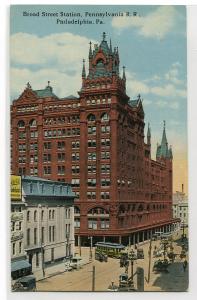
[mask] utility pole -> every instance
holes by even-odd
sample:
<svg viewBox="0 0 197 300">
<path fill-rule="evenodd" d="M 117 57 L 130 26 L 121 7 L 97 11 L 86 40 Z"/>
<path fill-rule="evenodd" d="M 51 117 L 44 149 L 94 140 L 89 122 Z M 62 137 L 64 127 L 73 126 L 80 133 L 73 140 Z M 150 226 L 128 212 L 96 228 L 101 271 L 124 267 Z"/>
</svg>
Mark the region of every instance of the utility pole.
<svg viewBox="0 0 197 300">
<path fill-rule="evenodd" d="M 150 239 L 149 252 L 148 250 L 149 257 L 149 261 L 148 272 L 148 276 L 147 281 L 149 284 L 150 279 L 150 275 L 151 263 L 151 256 L 152 242 L 152 238 Z"/>
<path fill-rule="evenodd" d="M 42 242 L 41 244 L 41 249 L 42 263 L 42 267 L 43 277 L 45 277 L 45 273 L 44 262 L 44 248 Z"/>
<path fill-rule="evenodd" d="M 95 266 L 93 266 L 92 273 L 92 291 L 95 291 Z"/>
</svg>

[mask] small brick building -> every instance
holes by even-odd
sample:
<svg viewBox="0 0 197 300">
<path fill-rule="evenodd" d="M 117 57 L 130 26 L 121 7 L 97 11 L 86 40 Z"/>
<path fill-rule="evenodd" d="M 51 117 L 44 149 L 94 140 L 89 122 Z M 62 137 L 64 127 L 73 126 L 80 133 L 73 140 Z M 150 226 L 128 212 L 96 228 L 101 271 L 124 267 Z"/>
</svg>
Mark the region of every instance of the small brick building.
<svg viewBox="0 0 197 300">
<path fill-rule="evenodd" d="M 107 42 L 104 32 L 100 45 L 95 45 L 93 50 L 90 41 L 89 56 L 89 67 L 86 75 L 85 60 L 82 69 L 82 87 L 78 93 L 80 97 L 68 96 L 62 99 L 55 95 L 49 81 L 45 89 L 41 90 L 34 90 L 29 83 L 18 99 L 14 100 L 11 106 L 11 138 L 12 154 L 11 166 L 13 174 L 40 176 L 47 179 L 70 182 L 73 190 L 76 194 L 75 205 L 75 229 L 76 243 L 89 244 L 92 236 L 93 243 L 100 240 L 117 241 L 124 243 L 135 243 L 150 237 L 155 230 L 169 231 L 174 221 L 172 215 L 172 151 L 167 142 L 165 124 L 164 125 L 161 143 L 157 148 L 156 160 L 151 159 L 151 134 L 149 125 L 147 134 L 146 143 L 144 137 L 144 112 L 140 94 L 133 101 L 126 93 L 126 77 L 124 68 L 121 76 L 119 72 L 119 58 L 118 47 L 112 49 L 112 45 Z"/>
</svg>

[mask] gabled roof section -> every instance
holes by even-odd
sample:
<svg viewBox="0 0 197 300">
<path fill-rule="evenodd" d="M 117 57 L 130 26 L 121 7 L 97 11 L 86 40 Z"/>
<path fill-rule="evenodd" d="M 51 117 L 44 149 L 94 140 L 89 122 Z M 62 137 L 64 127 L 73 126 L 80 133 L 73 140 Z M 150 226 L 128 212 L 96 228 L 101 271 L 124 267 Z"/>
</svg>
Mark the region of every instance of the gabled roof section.
<svg viewBox="0 0 197 300">
<path fill-rule="evenodd" d="M 38 90 L 34 90 L 34 91 L 36 94 L 38 98 L 52 97 L 57 98 L 58 98 L 53 92 L 53 91 L 52 87 L 48 85 L 45 89 Z"/>
</svg>

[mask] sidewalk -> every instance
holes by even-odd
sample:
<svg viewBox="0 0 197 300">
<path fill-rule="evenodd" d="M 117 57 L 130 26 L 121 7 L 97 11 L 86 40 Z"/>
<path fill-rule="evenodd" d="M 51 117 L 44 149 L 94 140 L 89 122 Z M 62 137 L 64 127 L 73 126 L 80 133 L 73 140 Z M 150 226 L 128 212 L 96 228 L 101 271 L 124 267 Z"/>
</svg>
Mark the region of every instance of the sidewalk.
<svg viewBox="0 0 197 300">
<path fill-rule="evenodd" d="M 49 265 L 48 266 L 44 268 L 45 276 L 43 276 L 43 271 L 42 269 L 36 270 L 33 272 L 35 277 L 36 277 L 36 281 L 40 281 L 54 276 L 66 272 L 65 269 L 65 262 L 63 261 L 55 264 Z M 89 259 L 89 250 L 88 246 L 86 249 L 85 247 L 81 249 L 81 256 L 84 262 L 83 266 L 84 265 L 86 265 L 92 262 Z"/>
</svg>

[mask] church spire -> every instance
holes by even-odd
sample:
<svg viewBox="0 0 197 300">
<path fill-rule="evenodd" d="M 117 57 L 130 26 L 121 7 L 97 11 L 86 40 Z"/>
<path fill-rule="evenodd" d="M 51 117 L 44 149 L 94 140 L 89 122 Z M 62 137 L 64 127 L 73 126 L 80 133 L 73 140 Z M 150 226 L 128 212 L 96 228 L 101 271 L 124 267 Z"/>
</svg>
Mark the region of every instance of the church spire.
<svg viewBox="0 0 197 300">
<path fill-rule="evenodd" d="M 124 81 L 126 81 L 125 68 L 125 66 L 123 66 L 123 77 L 122 77 Z"/>
<path fill-rule="evenodd" d="M 147 144 L 150 145 L 151 145 L 151 133 L 150 124 L 148 123 L 147 137 Z"/>
<path fill-rule="evenodd" d="M 84 78 L 85 80 L 86 76 L 85 65 L 85 59 L 83 59 L 83 63 L 82 74 L 82 78 Z"/>
<path fill-rule="evenodd" d="M 93 58 L 92 57 L 92 46 L 91 48 L 92 42 L 90 40 L 90 44 L 89 42 L 90 46 L 89 51 L 89 59 Z"/>
<path fill-rule="evenodd" d="M 112 46 L 111 37 L 110 40 L 110 53 L 112 56 Z"/>
</svg>

